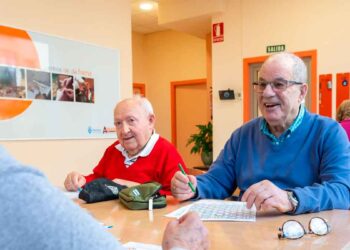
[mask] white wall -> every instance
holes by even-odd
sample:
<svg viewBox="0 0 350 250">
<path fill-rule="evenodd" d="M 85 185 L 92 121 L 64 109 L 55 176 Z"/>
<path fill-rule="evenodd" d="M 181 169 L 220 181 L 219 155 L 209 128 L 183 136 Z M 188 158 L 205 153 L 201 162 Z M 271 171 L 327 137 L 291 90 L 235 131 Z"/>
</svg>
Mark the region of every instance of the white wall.
<svg viewBox="0 0 350 250">
<path fill-rule="evenodd" d="M 350 62 L 349 23 L 350 1 L 343 0 L 228 0 L 226 12 L 214 18 L 212 23 L 223 22 L 225 26 L 224 43 L 213 44 L 213 53 L 214 123 L 214 155 L 217 156 L 231 132 L 243 123 L 242 100 L 227 103 L 219 100 L 216 93 L 218 89 L 232 88 L 236 91 L 242 90 L 243 73 L 242 64 L 242 58 L 266 55 L 266 45 L 285 44 L 288 51 L 294 52 L 317 49 L 317 74 L 333 73 L 334 84 L 337 73 L 350 71 Z M 333 91 L 333 99 L 335 102 L 335 91 Z"/>
<path fill-rule="evenodd" d="M 78 41 L 82 41 L 100 46 L 119 49 L 121 66 L 120 73 L 121 99 L 131 95 L 132 70 L 131 59 L 131 9 L 129 0 L 58 0 L 0 0 L 1 13 L 0 18 L 0 24 L 62 37 Z M 101 157 L 106 147 L 115 140 L 109 139 L 99 139 L 97 140 L 75 140 L 23 141 L 1 142 L 15 157 L 21 161 L 35 166 L 43 171 L 55 185 L 62 185 L 65 175 L 73 169 L 88 174 Z"/>
<path fill-rule="evenodd" d="M 241 1 L 236 0 L 232 0 L 228 3 L 225 14 L 213 18 L 213 23 L 217 23 L 224 22 L 224 42 L 214 43 L 212 45 L 212 75 L 213 97 L 213 126 L 214 160 L 218 154 L 234 129 L 238 127 L 242 124 L 243 110 L 242 100 L 233 100 L 223 101 L 219 99 L 218 91 L 224 89 L 232 89 L 236 92 L 242 91 L 243 74 L 242 61 L 242 24 Z"/>
</svg>

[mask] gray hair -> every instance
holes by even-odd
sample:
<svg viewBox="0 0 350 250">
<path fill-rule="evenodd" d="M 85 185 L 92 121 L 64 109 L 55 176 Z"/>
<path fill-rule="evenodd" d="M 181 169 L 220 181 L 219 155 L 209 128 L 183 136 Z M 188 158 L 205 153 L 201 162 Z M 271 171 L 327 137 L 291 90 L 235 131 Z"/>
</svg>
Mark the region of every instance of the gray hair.
<svg viewBox="0 0 350 250">
<path fill-rule="evenodd" d="M 287 66 L 292 65 L 292 69 L 293 79 L 291 80 L 302 83 L 307 83 L 307 69 L 305 64 L 301 58 L 297 56 L 292 53 L 286 52 L 281 52 L 283 53 L 278 53 L 271 56 L 265 61 L 267 62 L 276 61 Z"/>
</svg>

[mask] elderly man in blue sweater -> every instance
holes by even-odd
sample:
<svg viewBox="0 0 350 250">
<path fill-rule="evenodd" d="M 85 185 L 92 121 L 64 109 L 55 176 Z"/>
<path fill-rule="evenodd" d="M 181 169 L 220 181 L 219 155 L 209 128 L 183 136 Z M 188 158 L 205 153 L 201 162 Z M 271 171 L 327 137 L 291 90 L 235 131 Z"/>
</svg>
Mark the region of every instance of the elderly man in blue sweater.
<svg viewBox="0 0 350 250">
<path fill-rule="evenodd" d="M 338 123 L 331 119 L 308 112 L 304 106 L 304 99 L 307 93 L 308 85 L 306 84 L 307 72 L 304 62 L 298 57 L 289 53 L 281 53 L 270 56 L 261 67 L 258 83 L 253 83 L 262 116 L 251 121 L 234 131 L 224 148 L 207 173 L 196 177 L 192 176 L 186 176 L 177 171 L 172 180 L 172 192 L 175 197 L 180 200 L 207 198 L 222 199 L 229 197 L 238 187 L 241 191 L 241 200 L 246 202 L 249 209 L 254 203 L 258 210 L 277 210 L 282 213 L 298 214 L 333 209 L 350 209 L 350 145 L 345 133 Z M 196 193 L 192 192 L 188 185 L 188 181 L 192 182 L 196 188 Z"/>
</svg>

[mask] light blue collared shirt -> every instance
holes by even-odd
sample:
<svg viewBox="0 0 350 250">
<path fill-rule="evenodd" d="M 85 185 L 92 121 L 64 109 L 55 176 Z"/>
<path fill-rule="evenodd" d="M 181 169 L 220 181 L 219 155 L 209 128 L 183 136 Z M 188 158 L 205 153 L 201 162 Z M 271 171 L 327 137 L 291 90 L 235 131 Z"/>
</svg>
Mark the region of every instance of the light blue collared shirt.
<svg viewBox="0 0 350 250">
<path fill-rule="evenodd" d="M 264 118 L 260 126 L 260 130 L 263 131 L 261 132 L 270 138 L 273 144 L 278 145 L 282 143 L 285 140 L 290 137 L 291 134 L 298 128 L 301 123 L 305 113 L 305 106 L 302 104 L 301 104 L 299 112 L 296 118 L 292 124 L 287 130 L 283 132 L 279 138 L 278 138 L 269 131 L 268 125 L 265 119 Z"/>
</svg>

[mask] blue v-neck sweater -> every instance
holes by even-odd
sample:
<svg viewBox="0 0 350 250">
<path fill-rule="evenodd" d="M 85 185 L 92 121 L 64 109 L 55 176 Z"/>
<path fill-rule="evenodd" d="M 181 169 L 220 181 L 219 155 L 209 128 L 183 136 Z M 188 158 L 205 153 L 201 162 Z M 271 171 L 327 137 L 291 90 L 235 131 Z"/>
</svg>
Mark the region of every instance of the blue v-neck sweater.
<svg viewBox="0 0 350 250">
<path fill-rule="evenodd" d="M 251 185 L 266 179 L 271 181 L 281 189 L 293 191 L 299 201 L 295 214 L 332 209 L 350 209 L 350 144 L 344 131 L 339 124 L 331 119 L 310 113 L 306 110 L 302 122 L 291 135 L 279 144 L 273 143 L 269 137 L 262 133 L 260 129 L 263 118 L 259 117 L 242 126 L 233 133 L 218 157 L 206 174 L 197 177 L 198 183 L 198 198 L 207 198 L 222 199 L 230 196 L 237 187 L 243 192 L 248 189 Z"/>
</svg>

